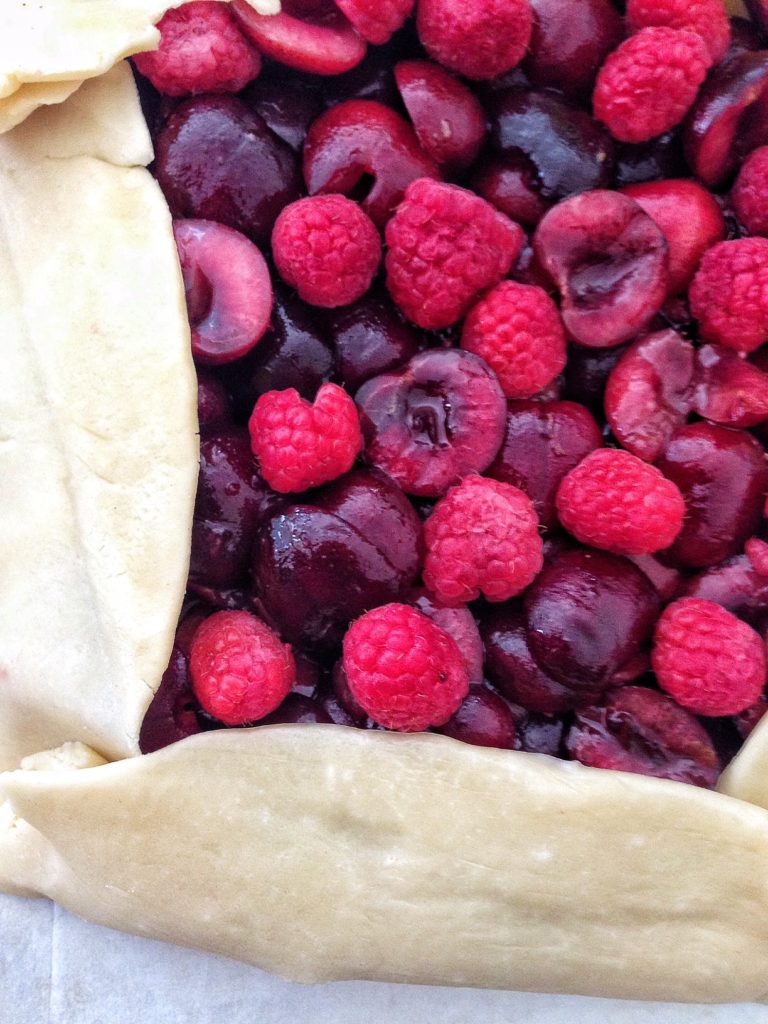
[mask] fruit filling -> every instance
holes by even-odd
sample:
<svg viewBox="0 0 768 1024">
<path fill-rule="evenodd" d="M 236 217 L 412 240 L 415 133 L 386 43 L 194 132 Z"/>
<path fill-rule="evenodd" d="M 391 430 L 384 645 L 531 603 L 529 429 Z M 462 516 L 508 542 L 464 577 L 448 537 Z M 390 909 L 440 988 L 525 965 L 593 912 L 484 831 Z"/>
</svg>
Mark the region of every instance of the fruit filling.
<svg viewBox="0 0 768 1024">
<path fill-rule="evenodd" d="M 768 608 L 768 25 L 763 4 L 750 4 L 755 20 L 729 19 L 722 0 L 284 0 L 280 15 L 261 15 L 243 0 L 227 4 L 197 0 L 164 16 L 159 51 L 135 58 L 135 71 L 156 151 L 154 171 L 173 215 L 199 382 L 200 466 L 188 588 L 168 669 L 144 721 L 141 749 L 151 751 L 203 730 L 294 722 L 441 734 L 465 743 L 520 750 L 710 787 L 766 711 Z"/>
</svg>

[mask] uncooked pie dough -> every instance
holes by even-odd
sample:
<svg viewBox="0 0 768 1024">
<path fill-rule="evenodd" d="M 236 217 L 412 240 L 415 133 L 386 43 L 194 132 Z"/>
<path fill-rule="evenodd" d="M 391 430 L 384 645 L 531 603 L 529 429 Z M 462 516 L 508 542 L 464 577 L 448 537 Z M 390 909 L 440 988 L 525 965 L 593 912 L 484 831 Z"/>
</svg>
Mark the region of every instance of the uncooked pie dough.
<svg viewBox="0 0 768 1024">
<path fill-rule="evenodd" d="M 180 278 L 167 209 L 143 165 L 152 157 L 132 82 L 124 65 L 100 77 L 122 54 L 156 42 L 152 21 L 169 5 L 158 0 L 66 0 L 30 5 L 37 41 L 14 17 L 28 5 L 12 0 L 17 44 L 0 43 L 0 124 L 12 106 L 24 117 L 38 88 L 48 104 L 0 141 L 0 347 L 0 474 L 5 486 L 0 521 L 0 763 L 23 768 L 1 777 L 0 885 L 10 892 L 47 895 L 83 916 L 121 929 L 223 953 L 300 980 L 367 978 L 702 1002 L 761 999 L 768 993 L 768 810 L 673 782 L 597 770 L 538 756 L 466 746 L 443 737 L 368 733 L 328 726 L 283 726 L 199 735 L 148 757 L 136 756 L 139 724 L 166 665 L 185 581 L 196 473 L 195 385 Z M 723 777 L 722 790 L 768 807 L 768 720 Z"/>
</svg>

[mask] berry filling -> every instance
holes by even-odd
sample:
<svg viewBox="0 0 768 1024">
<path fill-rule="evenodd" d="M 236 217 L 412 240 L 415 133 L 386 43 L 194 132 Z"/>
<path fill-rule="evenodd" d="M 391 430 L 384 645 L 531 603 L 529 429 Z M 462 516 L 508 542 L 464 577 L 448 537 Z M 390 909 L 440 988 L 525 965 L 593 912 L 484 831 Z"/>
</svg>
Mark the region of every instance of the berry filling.
<svg viewBox="0 0 768 1024">
<path fill-rule="evenodd" d="M 764 523 L 768 485 L 768 21 L 763 3 L 751 3 L 752 20 L 727 18 L 720 0 L 432 0 L 285 0 L 280 15 L 263 16 L 242 0 L 228 6 L 197 0 L 165 15 L 160 49 L 134 60 L 158 156 L 153 167 L 174 219 L 199 385 L 200 467 L 187 595 L 170 662 L 141 731 L 142 750 L 155 750 L 201 730 L 285 723 L 436 732 L 455 741 L 532 752 L 709 787 L 767 709 L 768 537 Z"/>
</svg>

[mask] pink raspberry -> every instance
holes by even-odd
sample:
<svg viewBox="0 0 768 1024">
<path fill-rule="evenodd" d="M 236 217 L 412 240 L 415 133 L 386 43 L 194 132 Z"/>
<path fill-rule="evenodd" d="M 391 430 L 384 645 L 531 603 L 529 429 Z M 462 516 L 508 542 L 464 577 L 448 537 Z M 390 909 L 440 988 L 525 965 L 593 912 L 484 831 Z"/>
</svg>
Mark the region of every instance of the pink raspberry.
<svg viewBox="0 0 768 1024">
<path fill-rule="evenodd" d="M 362 297 L 369 288 L 381 261 L 381 240 L 374 224 L 356 203 L 342 195 L 328 194 L 301 199 L 285 207 L 276 221 L 272 235 L 272 250 L 276 266 L 283 279 L 296 290 L 305 302 L 319 307 L 330 308 L 347 305 Z"/>
<path fill-rule="evenodd" d="M 407 732 L 415 732 L 445 724 L 461 704 L 469 690 L 469 673 L 458 646 L 451 636 L 423 614 L 408 605 L 391 603 L 368 612 L 352 624 L 343 640 L 343 664 L 352 696 L 374 721 L 387 728 Z"/>
<path fill-rule="evenodd" d="M 530 0 L 419 0 L 416 23 L 419 37 L 426 51 L 437 61 L 456 73 L 470 79 L 485 80 L 504 74 L 517 66 L 525 55 L 531 38 L 533 18 Z"/>
<path fill-rule="evenodd" d="M 203 708 L 226 725 L 237 726 L 259 720 L 277 708 L 291 690 L 296 678 L 296 667 L 291 651 L 267 625 L 253 614 L 237 611 L 220 611 L 210 616 L 196 630 L 191 646 L 190 671 L 195 695 Z"/>
<path fill-rule="evenodd" d="M 699 322 L 699 334 L 704 341 L 722 344 L 738 351 L 751 352 L 763 344 L 768 337 L 768 239 L 751 237 L 717 243 L 705 253 L 689 290 L 690 310 Z"/>
<path fill-rule="evenodd" d="M 610 448 L 602 448 L 591 453 L 563 478 L 556 496 L 557 511 L 562 525 L 581 542 L 617 554 L 633 555 L 650 554 L 667 548 L 682 530 L 685 505 L 680 489 L 656 468 L 627 452 Z"/>
<path fill-rule="evenodd" d="M 343 389 L 331 382 L 321 385 L 313 404 L 303 399 L 295 389 L 269 391 L 259 397 L 249 421 L 252 450 L 258 459 L 263 477 L 274 490 L 282 493 L 299 492 L 328 482 L 349 471 L 362 447 L 362 436 L 355 403 Z"/>
<path fill-rule="evenodd" d="M 521 250 L 524 239 L 522 229 L 480 197 L 458 186 L 422 177 L 409 185 L 402 203 L 386 227 L 387 254 L 385 261 L 388 288 L 395 302 L 410 320 L 426 329 L 442 329 L 461 319 L 482 291 L 497 284 L 508 272 Z"/>
<path fill-rule="evenodd" d="M 167 11 L 158 24 L 161 34 L 159 50 L 138 54 L 133 58 L 137 69 L 162 93 L 170 97 L 209 92 L 237 93 L 259 74 L 261 63 L 260 53 L 245 39 L 227 5 L 216 0 L 197 0 Z"/>
<path fill-rule="evenodd" d="M 486 295 L 470 310 L 463 327 L 461 347 L 481 357 L 495 371 L 507 399 L 527 399 L 544 388 L 564 369 L 566 361 L 566 335 L 557 307 L 543 288 L 505 280 Z"/>
<path fill-rule="evenodd" d="M 682 706 L 698 714 L 718 717 L 738 714 L 759 701 L 766 681 L 766 662 L 763 640 L 751 627 L 721 606 L 709 600 L 698 598 L 682 598 L 667 606 L 657 623 L 652 654 L 652 665 L 660 686 Z"/>
<path fill-rule="evenodd" d="M 730 23 L 722 0 L 627 0 L 626 15 L 629 30 L 634 33 L 644 28 L 663 26 L 675 29 L 689 30 L 699 35 L 708 47 L 713 64 L 719 63 L 725 55 L 730 44 Z"/>
<path fill-rule="evenodd" d="M 424 527 L 426 551 L 424 582 L 443 604 L 456 605 L 477 599 L 481 593 L 491 602 L 505 601 L 523 591 L 536 577 L 543 565 L 543 545 L 539 530 L 539 522 L 533 504 L 525 493 L 512 485 L 478 476 L 468 476 L 439 500 Z"/>
<path fill-rule="evenodd" d="M 336 0 L 336 3 L 356 30 L 364 39 L 373 44 L 384 44 L 390 39 L 394 32 L 400 29 L 413 11 L 415 0 Z"/>
<path fill-rule="evenodd" d="M 734 211 L 746 230 L 752 235 L 768 236 L 768 146 L 763 146 L 754 150 L 746 159 L 742 165 L 732 189 L 731 198 Z"/>
<path fill-rule="evenodd" d="M 756 537 L 751 537 L 745 543 L 744 550 L 754 571 L 759 575 L 764 577 L 768 577 L 768 542 Z"/>
<path fill-rule="evenodd" d="M 647 141 L 678 125 L 692 105 L 711 63 L 710 54 L 700 36 L 693 32 L 663 27 L 645 28 L 625 41 L 608 56 L 598 75 L 593 97 L 594 114 L 619 141 L 636 143 Z"/>
</svg>

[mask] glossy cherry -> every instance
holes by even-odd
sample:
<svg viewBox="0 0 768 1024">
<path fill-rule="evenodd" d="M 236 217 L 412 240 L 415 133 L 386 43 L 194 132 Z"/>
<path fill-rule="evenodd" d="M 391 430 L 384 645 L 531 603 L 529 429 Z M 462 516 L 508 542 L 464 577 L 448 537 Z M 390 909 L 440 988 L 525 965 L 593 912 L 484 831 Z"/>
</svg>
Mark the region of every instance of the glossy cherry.
<svg viewBox="0 0 768 1024">
<path fill-rule="evenodd" d="M 523 66 L 534 85 L 559 89 L 567 94 L 586 96 L 591 90 L 598 70 L 605 58 L 622 40 L 623 28 L 620 16 L 609 0 L 530 0 L 533 11 L 533 30 L 528 54 Z"/>
<path fill-rule="evenodd" d="M 199 705 L 192 690 L 187 658 L 178 647 L 174 646 L 169 664 L 163 676 L 159 687 L 145 715 L 140 731 L 139 744 L 142 753 L 147 754 L 202 731 L 197 716 Z"/>
<path fill-rule="evenodd" d="M 510 749 L 514 748 L 516 737 L 515 719 L 507 703 L 495 692 L 481 683 L 471 683 L 466 697 L 458 709 L 446 724 L 435 730 L 439 733 L 472 745 Z"/>
</svg>

